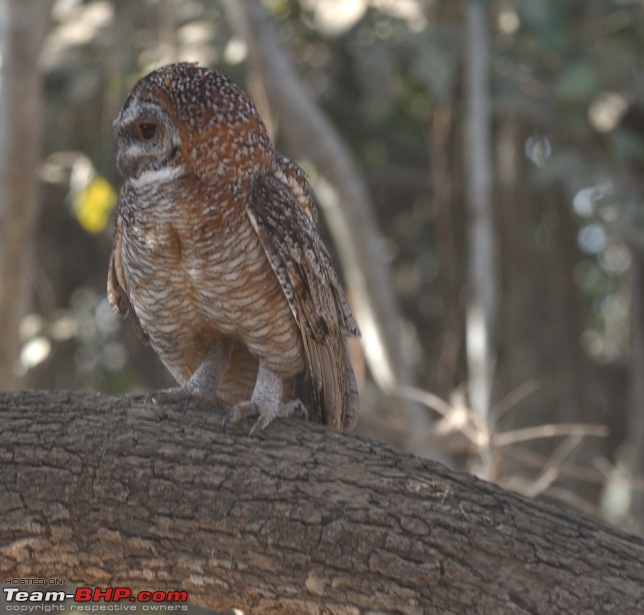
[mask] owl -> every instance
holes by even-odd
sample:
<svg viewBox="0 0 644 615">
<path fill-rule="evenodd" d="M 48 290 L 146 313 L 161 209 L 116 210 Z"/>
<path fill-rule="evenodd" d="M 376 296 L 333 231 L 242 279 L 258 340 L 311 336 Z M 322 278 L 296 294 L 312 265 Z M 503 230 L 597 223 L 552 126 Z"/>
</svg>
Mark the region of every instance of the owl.
<svg viewBox="0 0 644 615">
<path fill-rule="evenodd" d="M 135 85 L 113 124 L 117 167 L 124 178 L 117 209 L 107 283 L 110 305 L 121 318 L 129 315 L 142 342 L 151 345 L 181 387 L 157 392 L 153 397 L 189 405 L 206 404 L 225 408 L 224 427 L 246 416 L 257 417 L 250 434 L 265 428 L 277 417 L 300 415 L 339 429 L 352 429 L 357 417 L 358 395 L 356 381 L 347 350 L 347 339 L 361 335 L 327 251 L 317 231 L 317 213 L 308 179 L 297 165 L 275 152 L 267 131 L 250 97 L 221 72 L 185 62 L 158 68 Z"/>
</svg>

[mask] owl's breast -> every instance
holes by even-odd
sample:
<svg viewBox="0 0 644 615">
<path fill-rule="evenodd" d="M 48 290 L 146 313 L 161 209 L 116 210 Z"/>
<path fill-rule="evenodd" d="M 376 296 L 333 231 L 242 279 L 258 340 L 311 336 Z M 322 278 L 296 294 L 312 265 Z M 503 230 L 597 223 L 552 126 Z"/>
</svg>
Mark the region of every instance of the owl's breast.
<svg viewBox="0 0 644 615">
<path fill-rule="evenodd" d="M 147 334 L 151 345 L 179 382 L 185 382 L 197 365 L 203 353 L 207 341 L 203 335 L 194 333 L 204 330 L 198 312 L 190 295 L 190 285 L 186 283 L 182 265 L 181 242 L 173 220 L 173 203 L 168 199 L 149 200 L 135 193 L 123 194 L 121 203 L 123 223 L 120 255 L 129 301 L 143 329 Z"/>
<path fill-rule="evenodd" d="M 173 202 L 161 199 L 152 206 L 142 207 L 133 215 L 124 235 L 122 259 L 127 278 L 130 300 L 143 327 L 148 333 L 152 345 L 161 355 L 177 351 L 175 346 L 195 344 L 194 339 L 213 337 L 213 331 L 239 339 L 255 356 L 268 357 L 276 372 L 292 375 L 303 368 L 303 352 L 299 330 L 276 276 L 243 206 L 231 200 L 228 194 L 215 195 L 211 193 L 207 199 L 177 200 Z"/>
</svg>

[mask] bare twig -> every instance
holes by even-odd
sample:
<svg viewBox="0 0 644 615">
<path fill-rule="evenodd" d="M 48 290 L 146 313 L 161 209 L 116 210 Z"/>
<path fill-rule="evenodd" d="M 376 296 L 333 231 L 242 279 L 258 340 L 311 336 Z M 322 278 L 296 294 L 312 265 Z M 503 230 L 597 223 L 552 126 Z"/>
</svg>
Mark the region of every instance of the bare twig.
<svg viewBox="0 0 644 615">
<path fill-rule="evenodd" d="M 495 447 L 501 447 L 510 445 L 529 440 L 548 438 L 563 436 L 571 436 L 582 435 L 580 436 L 606 437 L 609 433 L 609 429 L 604 425 L 576 423 L 570 424 L 547 424 L 515 430 L 493 435 L 492 442 Z"/>
<path fill-rule="evenodd" d="M 430 392 L 414 387 L 397 387 L 394 393 L 404 398 L 411 399 L 420 403 L 435 411 L 443 417 L 446 417 L 453 412 L 453 407 L 447 402 L 438 396 Z"/>
<path fill-rule="evenodd" d="M 537 465 L 541 468 L 541 475 L 527 488 L 523 483 L 516 488 L 527 495 L 535 496 L 549 489 L 564 471 L 564 461 L 579 445 L 585 437 L 606 437 L 610 431 L 603 425 L 574 423 L 570 424 L 545 424 L 493 435 L 488 426 L 465 402 L 462 395 L 453 394 L 450 403 L 432 393 L 414 387 L 400 387 L 395 391 L 398 395 L 418 402 L 438 413 L 444 419 L 435 425 L 416 434 L 415 438 L 416 446 L 428 440 L 440 441 L 438 432 L 441 427 L 451 432 L 459 432 L 470 442 L 481 457 L 484 463 L 483 454 L 488 449 L 490 456 L 490 463 L 494 464 L 500 448 L 507 447 L 523 442 L 537 439 L 568 436 L 547 459 L 542 457 Z M 504 412 L 508 411 L 512 406 L 538 386 L 538 380 L 532 380 L 512 392 L 502 401 Z M 586 475 L 583 479 L 598 482 L 596 473 L 592 473 L 591 479 Z M 565 468 L 570 475 L 570 465 Z M 604 477 L 600 477 L 599 482 L 605 482 Z"/>
<path fill-rule="evenodd" d="M 449 427 L 460 432 L 479 450 L 489 436 L 486 425 L 482 424 L 467 406 L 461 396 L 455 395 L 456 399 L 449 403 L 433 393 L 412 387 L 398 387 L 395 392 L 402 397 L 415 401 L 435 411 L 449 422 Z M 422 432 L 414 434 L 413 442 L 419 442 L 424 441 L 428 434 L 435 431 L 436 426 L 431 426 Z"/>
<path fill-rule="evenodd" d="M 606 484 L 608 477 L 608 472 L 603 468 L 593 469 L 575 464 L 564 460 L 560 465 L 560 475 L 569 478 L 594 484 Z M 516 446 L 504 448 L 504 456 L 508 457 L 532 468 L 541 469 L 547 465 L 549 458 L 524 447 Z M 644 488 L 644 481 L 642 481 L 642 488 Z"/>
<path fill-rule="evenodd" d="M 561 465 L 566 458 L 579 446 L 583 439 L 582 434 L 576 434 L 568 437 L 558 446 L 549 458 L 543 469 L 541 475 L 523 492 L 530 497 L 536 497 L 547 489 L 560 477 Z"/>
<path fill-rule="evenodd" d="M 576 495 L 569 489 L 552 486 L 546 490 L 546 494 L 550 497 L 564 503 L 570 507 L 574 508 L 588 515 L 596 515 L 597 511 L 594 505 L 588 502 L 587 500 Z"/>
<path fill-rule="evenodd" d="M 496 422 L 509 411 L 530 395 L 539 390 L 541 383 L 540 379 L 536 378 L 532 378 L 518 386 L 499 401 L 495 406 L 492 414 Z"/>
</svg>

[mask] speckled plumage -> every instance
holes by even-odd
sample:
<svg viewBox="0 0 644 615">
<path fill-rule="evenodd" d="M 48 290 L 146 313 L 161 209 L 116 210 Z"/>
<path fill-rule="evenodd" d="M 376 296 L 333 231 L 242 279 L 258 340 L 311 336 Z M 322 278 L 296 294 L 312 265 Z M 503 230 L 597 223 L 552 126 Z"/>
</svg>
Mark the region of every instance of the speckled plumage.
<svg viewBox="0 0 644 615">
<path fill-rule="evenodd" d="M 255 427 L 264 428 L 277 416 L 296 413 L 304 400 L 313 419 L 337 428 L 352 428 L 357 416 L 358 394 L 354 375 L 348 356 L 345 338 L 360 335 L 327 252 L 316 230 L 317 215 L 307 179 L 298 166 L 275 153 L 267 132 L 250 98 L 222 73 L 184 63 L 163 67 L 137 82 L 114 124 L 117 166 L 126 179 L 120 195 L 108 276 L 108 298 L 119 316 L 130 315 L 141 339 L 152 346 L 183 389 L 184 395 L 231 407 L 227 415 L 233 422 L 246 414 L 260 414 Z"/>
</svg>

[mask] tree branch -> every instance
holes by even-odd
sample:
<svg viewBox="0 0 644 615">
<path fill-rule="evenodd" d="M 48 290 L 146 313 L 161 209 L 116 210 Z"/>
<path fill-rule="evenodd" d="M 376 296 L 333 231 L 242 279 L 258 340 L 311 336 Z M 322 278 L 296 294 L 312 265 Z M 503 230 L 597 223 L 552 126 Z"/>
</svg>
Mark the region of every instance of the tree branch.
<svg viewBox="0 0 644 615">
<path fill-rule="evenodd" d="M 144 405 L 142 397 L 111 397 L 85 393 L 27 391 L 0 395 L 0 568 L 8 577 L 60 577 L 87 585 L 130 585 L 134 589 L 187 590 L 193 603 L 212 608 L 243 608 L 255 613 L 353 613 L 373 611 L 392 613 L 569 613 L 640 612 L 644 605 L 644 542 L 577 515 L 505 491 L 495 485 L 397 451 L 384 444 L 299 421 L 279 421 L 257 438 L 248 439 L 245 426 L 225 434 L 220 431 L 220 415 L 213 411 L 183 411 L 163 405 Z"/>
</svg>

